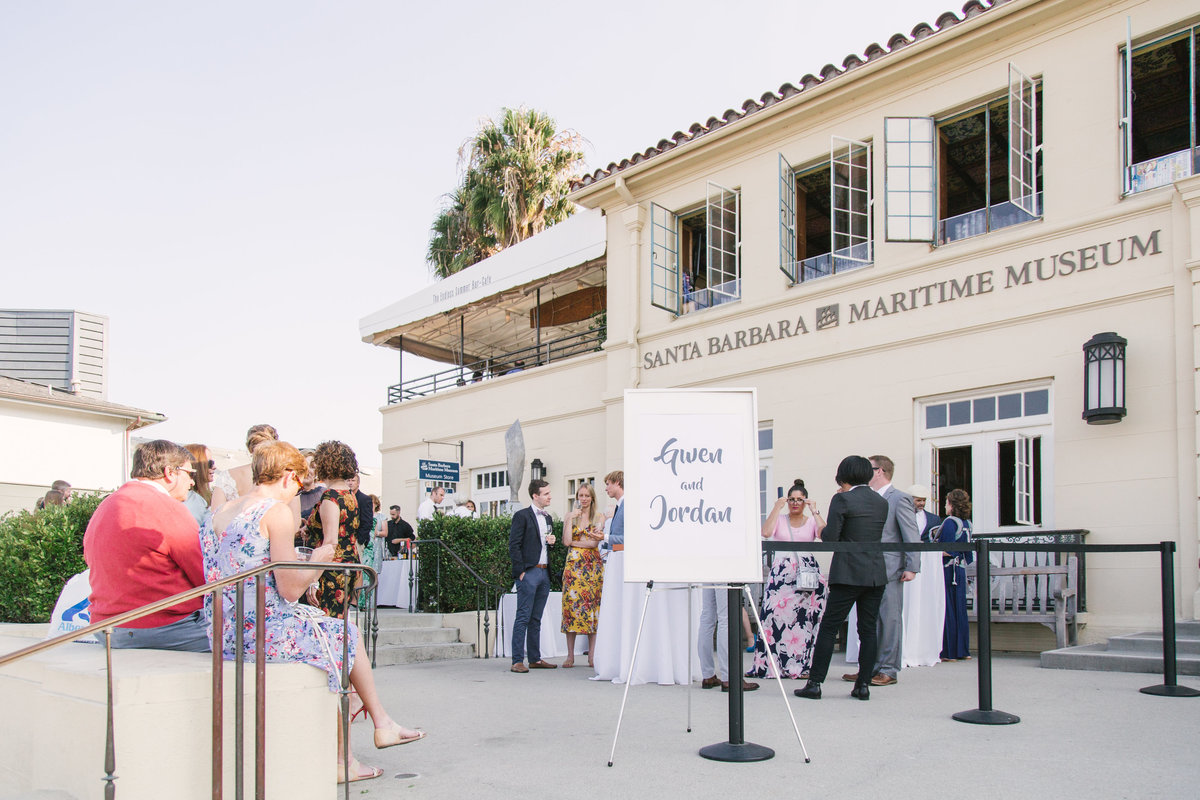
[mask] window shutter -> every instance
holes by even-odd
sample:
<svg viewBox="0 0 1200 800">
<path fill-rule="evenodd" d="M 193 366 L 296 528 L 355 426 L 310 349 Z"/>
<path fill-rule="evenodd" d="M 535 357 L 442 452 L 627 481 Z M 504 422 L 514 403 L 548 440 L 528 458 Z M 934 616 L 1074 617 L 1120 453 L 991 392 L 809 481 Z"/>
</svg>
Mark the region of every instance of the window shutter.
<svg viewBox="0 0 1200 800">
<path fill-rule="evenodd" d="M 680 311 L 680 278 L 677 215 L 654 203 L 651 203 L 651 259 L 650 272 L 652 305 L 678 315 Z"/>
<path fill-rule="evenodd" d="M 886 238 L 890 241 L 918 241 L 933 242 L 935 235 L 935 209 L 934 152 L 936 128 L 933 119 L 928 117 L 890 117 L 885 119 L 885 164 Z"/>
<path fill-rule="evenodd" d="M 872 263 L 871 152 L 871 144 L 834 136 L 831 140 L 831 159 L 830 163 L 832 254 L 833 273 Z"/>
<path fill-rule="evenodd" d="M 740 274 L 739 265 L 740 243 L 738 236 L 739 193 L 709 181 L 707 188 L 706 218 L 707 232 L 707 287 L 713 305 L 740 298 Z"/>
<path fill-rule="evenodd" d="M 779 199 L 780 221 L 779 226 L 780 248 L 780 268 L 792 284 L 799 282 L 796 252 L 797 243 L 796 194 L 796 180 L 794 170 L 784 156 L 779 154 Z"/>
<path fill-rule="evenodd" d="M 1009 128 L 1008 135 L 1009 143 L 1008 164 L 1010 201 L 1032 217 L 1040 217 L 1037 198 L 1036 153 L 1037 149 L 1036 122 L 1036 83 L 1010 63 L 1009 68 Z"/>
</svg>

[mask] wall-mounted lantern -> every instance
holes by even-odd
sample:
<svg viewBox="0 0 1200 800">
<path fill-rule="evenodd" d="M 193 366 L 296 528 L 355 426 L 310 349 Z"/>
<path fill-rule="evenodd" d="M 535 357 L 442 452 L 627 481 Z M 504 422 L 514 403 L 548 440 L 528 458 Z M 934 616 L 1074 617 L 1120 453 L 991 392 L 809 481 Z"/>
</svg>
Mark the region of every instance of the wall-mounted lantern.
<svg viewBox="0 0 1200 800">
<path fill-rule="evenodd" d="M 1116 423 L 1126 416 L 1125 397 L 1125 361 L 1127 340 L 1112 331 L 1095 334 L 1084 346 L 1084 407 L 1082 418 L 1089 424 L 1109 424 Z"/>
<path fill-rule="evenodd" d="M 530 464 L 530 472 L 532 480 L 544 480 L 547 473 L 547 468 L 539 458 L 534 458 Z"/>
</svg>

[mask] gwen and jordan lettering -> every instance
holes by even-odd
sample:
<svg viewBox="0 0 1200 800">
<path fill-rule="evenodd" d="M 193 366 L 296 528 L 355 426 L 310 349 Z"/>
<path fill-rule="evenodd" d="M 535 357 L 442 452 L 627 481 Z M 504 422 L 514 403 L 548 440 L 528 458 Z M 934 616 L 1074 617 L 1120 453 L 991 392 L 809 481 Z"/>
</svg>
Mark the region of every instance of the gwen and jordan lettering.
<svg viewBox="0 0 1200 800">
<path fill-rule="evenodd" d="M 695 501 L 671 502 L 661 493 L 652 497 L 649 504 L 648 524 L 651 530 L 659 530 L 667 523 L 689 523 L 699 525 L 729 523 L 732 519 L 732 507 L 727 505 L 723 509 L 709 504 L 703 494 L 705 478 L 703 474 L 697 476 L 695 472 L 706 464 L 723 465 L 723 449 L 704 447 L 680 447 L 676 438 L 670 438 L 664 442 L 658 454 L 652 458 L 652 462 L 660 463 L 670 468 L 673 477 L 679 477 L 679 469 L 683 467 L 687 478 L 679 483 L 679 491 L 702 493 Z M 694 464 L 697 469 L 687 469 Z"/>
<path fill-rule="evenodd" d="M 987 269 L 960 277 L 937 281 L 884 295 L 849 303 L 848 325 L 992 293 L 998 288 L 1006 290 L 1087 272 L 1161 254 L 1160 237 L 1161 229 L 1155 229 L 1146 237 L 1132 235 L 1115 240 L 1076 248 L 1025 261 L 1020 266 L 1008 265 L 1000 269 Z M 643 368 L 648 370 L 809 334 L 809 328 L 802 315 L 797 315 L 794 320 L 786 319 L 760 326 L 753 326 L 717 336 L 706 337 L 706 341 L 695 340 L 643 353 Z M 819 308 L 817 331 L 837 327 L 840 315 L 838 303 Z"/>
</svg>

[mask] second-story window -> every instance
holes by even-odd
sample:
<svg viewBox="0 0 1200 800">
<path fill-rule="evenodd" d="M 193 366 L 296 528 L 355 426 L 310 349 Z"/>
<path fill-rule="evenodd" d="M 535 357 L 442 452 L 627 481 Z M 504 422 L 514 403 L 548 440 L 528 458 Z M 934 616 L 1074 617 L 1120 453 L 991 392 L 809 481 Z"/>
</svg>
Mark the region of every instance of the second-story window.
<svg viewBox="0 0 1200 800">
<path fill-rule="evenodd" d="M 872 263 L 872 212 L 871 147 L 870 143 L 832 137 L 830 159 L 806 168 L 794 169 L 781 153 L 780 162 L 780 268 L 794 284 Z"/>
<path fill-rule="evenodd" d="M 1122 52 L 1122 84 L 1124 89 L 1122 123 L 1124 162 L 1124 190 L 1128 194 L 1165 185 L 1200 172 L 1200 147 L 1197 138 L 1198 110 L 1200 96 L 1200 26 L 1194 26 L 1133 49 L 1132 62 L 1128 57 L 1128 45 Z"/>
<path fill-rule="evenodd" d="M 1039 105 L 1040 86 L 1011 64 L 1008 96 L 947 118 L 889 118 L 885 121 L 886 163 L 887 239 L 894 241 L 951 242 L 1039 218 L 1042 213 L 1040 157 L 1041 131 Z"/>
<path fill-rule="evenodd" d="M 714 306 L 740 298 L 740 192 L 709 182 L 707 186 L 707 199 L 704 206 L 681 212 L 672 211 L 651 202 L 651 304 L 678 315 Z"/>
</svg>

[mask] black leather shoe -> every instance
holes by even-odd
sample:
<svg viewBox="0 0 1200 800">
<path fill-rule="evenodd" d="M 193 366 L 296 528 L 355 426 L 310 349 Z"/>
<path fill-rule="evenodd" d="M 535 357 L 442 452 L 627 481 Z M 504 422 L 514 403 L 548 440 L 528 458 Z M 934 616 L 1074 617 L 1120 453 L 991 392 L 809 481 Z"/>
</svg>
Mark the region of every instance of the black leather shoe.
<svg viewBox="0 0 1200 800">
<path fill-rule="evenodd" d="M 870 698 L 870 692 L 868 684 L 862 683 L 856 683 L 852 689 L 850 695 L 852 697 L 864 701 L 868 701 Z"/>
<path fill-rule="evenodd" d="M 794 690 L 794 695 L 803 698 L 819 700 L 822 696 L 821 683 L 809 680 L 803 688 Z"/>
</svg>

